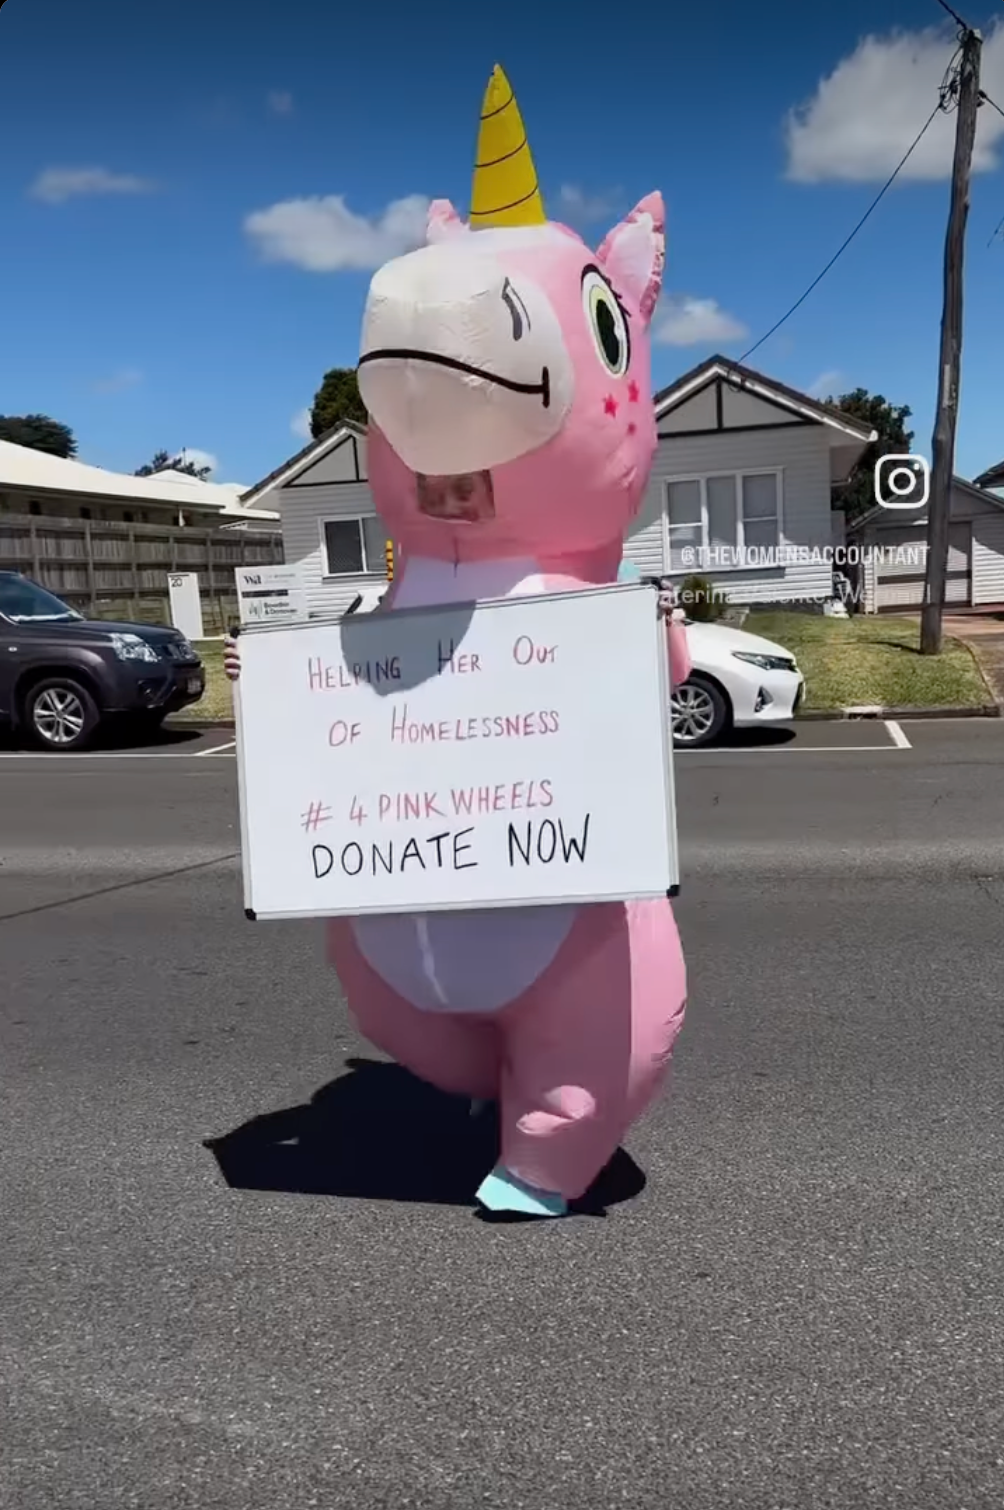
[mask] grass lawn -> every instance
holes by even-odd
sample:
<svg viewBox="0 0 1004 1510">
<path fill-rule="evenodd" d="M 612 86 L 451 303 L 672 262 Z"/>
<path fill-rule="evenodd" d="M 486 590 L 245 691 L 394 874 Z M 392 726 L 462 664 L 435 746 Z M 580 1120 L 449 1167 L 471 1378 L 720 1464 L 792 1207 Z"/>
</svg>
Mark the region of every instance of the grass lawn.
<svg viewBox="0 0 1004 1510">
<path fill-rule="evenodd" d="M 749 613 L 742 628 L 784 646 L 794 654 L 806 679 L 806 709 L 819 709 L 863 705 L 927 707 L 932 706 L 978 707 L 993 702 L 970 650 L 960 641 L 946 638 L 938 657 L 922 656 L 919 651 L 919 621 L 883 616 L 859 615 L 845 620 L 800 613 Z"/>
<path fill-rule="evenodd" d="M 223 673 L 223 641 L 203 641 L 196 643 L 194 647 L 202 660 L 206 671 L 206 689 L 201 700 L 178 716 L 185 721 L 210 722 L 233 719 L 233 704 L 230 684 Z"/>
</svg>

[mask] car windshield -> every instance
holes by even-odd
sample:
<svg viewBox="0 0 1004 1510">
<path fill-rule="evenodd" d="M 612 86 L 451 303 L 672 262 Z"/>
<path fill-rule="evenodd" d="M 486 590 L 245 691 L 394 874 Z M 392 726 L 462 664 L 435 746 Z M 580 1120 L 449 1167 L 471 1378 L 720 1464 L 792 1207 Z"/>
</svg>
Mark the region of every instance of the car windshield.
<svg viewBox="0 0 1004 1510">
<path fill-rule="evenodd" d="M 76 621 L 83 617 L 54 595 L 25 578 L 0 576 L 0 614 L 9 621 L 20 624 Z"/>
</svg>

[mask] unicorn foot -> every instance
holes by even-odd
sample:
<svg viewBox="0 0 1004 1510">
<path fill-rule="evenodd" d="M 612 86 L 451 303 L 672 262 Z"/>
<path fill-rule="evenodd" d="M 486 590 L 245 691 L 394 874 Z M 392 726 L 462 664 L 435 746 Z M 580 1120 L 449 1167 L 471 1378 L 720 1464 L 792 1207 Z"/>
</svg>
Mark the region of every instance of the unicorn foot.
<svg viewBox="0 0 1004 1510">
<path fill-rule="evenodd" d="M 567 1201 L 558 1194 L 537 1189 L 519 1179 L 500 1165 L 485 1179 L 476 1194 L 476 1199 L 489 1210 L 495 1212 L 511 1212 L 529 1216 L 560 1217 L 567 1214 Z"/>
</svg>

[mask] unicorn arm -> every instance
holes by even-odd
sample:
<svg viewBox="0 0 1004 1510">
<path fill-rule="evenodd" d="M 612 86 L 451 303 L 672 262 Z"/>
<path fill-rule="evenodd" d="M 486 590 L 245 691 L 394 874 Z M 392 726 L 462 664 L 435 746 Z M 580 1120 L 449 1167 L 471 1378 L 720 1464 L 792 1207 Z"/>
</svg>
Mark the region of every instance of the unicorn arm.
<svg viewBox="0 0 1004 1510">
<path fill-rule="evenodd" d="M 400 579 L 396 576 L 394 581 L 389 585 L 381 597 L 373 611 L 375 613 L 385 613 L 393 610 L 394 602 Z"/>
<path fill-rule="evenodd" d="M 673 619 L 672 615 L 667 615 L 666 622 L 670 672 L 670 685 L 674 689 L 687 680 L 692 670 L 692 663 L 687 638 L 685 623 Z"/>
</svg>

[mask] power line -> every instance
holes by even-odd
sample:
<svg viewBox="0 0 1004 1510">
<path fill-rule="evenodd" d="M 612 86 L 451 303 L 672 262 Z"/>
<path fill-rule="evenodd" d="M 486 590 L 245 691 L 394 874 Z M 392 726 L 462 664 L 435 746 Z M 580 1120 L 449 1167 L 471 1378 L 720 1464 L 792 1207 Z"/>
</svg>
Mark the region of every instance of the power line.
<svg viewBox="0 0 1004 1510">
<path fill-rule="evenodd" d="M 942 8 L 957 24 L 964 33 L 968 33 L 972 29 L 945 0 L 937 0 Z"/>
<path fill-rule="evenodd" d="M 991 98 L 987 95 L 985 91 L 980 91 L 980 103 L 988 104 L 1004 118 L 1004 110 Z"/>
<path fill-rule="evenodd" d="M 988 104 L 1004 119 L 1004 111 L 986 92 L 981 90 L 979 98 L 979 104 Z M 1000 234 L 1004 226 L 1004 217 L 1002 217 L 987 244 L 989 248 Z"/>
<path fill-rule="evenodd" d="M 945 101 L 946 85 L 942 85 L 938 101 L 925 123 L 890 176 L 853 229 L 829 261 L 800 297 L 774 325 L 750 348 L 737 361 L 742 364 L 769 339 L 796 312 L 835 264 L 862 228 L 893 184 L 938 114 L 946 109 Z"/>
</svg>

